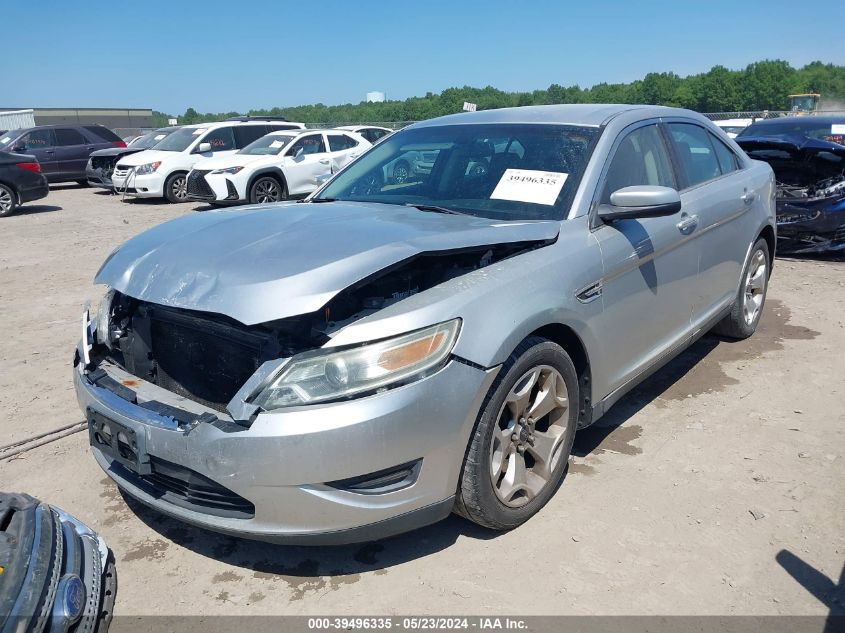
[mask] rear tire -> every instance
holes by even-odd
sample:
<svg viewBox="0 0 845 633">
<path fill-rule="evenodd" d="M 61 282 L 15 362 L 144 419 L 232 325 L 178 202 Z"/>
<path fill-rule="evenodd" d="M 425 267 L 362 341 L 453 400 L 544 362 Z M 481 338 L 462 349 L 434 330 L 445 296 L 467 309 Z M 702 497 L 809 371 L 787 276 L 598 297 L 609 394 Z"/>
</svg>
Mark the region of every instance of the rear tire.
<svg viewBox="0 0 845 633">
<path fill-rule="evenodd" d="M 0 217 L 10 216 L 14 212 L 18 205 L 17 193 L 8 186 L 0 183 Z"/>
<path fill-rule="evenodd" d="M 577 374 L 572 360 L 562 347 L 544 338 L 530 337 L 519 345 L 504 364 L 483 405 L 467 451 L 460 479 L 455 511 L 471 521 L 492 529 L 507 530 L 521 525 L 543 507 L 557 490 L 564 477 L 576 430 L 580 398 Z"/>
<path fill-rule="evenodd" d="M 174 203 L 185 202 L 187 198 L 187 174 L 183 172 L 177 172 L 170 175 L 166 180 L 164 186 L 164 193 L 165 197 L 169 202 Z"/>
<path fill-rule="evenodd" d="M 754 334 L 762 314 L 767 292 L 770 267 L 769 248 L 765 239 L 759 238 L 751 249 L 751 255 L 742 272 L 741 283 L 736 299 L 729 314 L 712 329 L 714 333 L 726 337 L 739 340 L 747 338 Z"/>
</svg>

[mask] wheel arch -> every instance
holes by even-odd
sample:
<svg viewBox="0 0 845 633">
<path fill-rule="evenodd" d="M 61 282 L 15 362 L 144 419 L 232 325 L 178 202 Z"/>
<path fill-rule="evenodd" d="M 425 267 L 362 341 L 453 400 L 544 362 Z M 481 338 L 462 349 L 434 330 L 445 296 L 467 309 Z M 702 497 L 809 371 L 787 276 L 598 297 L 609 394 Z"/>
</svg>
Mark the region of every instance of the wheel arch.
<svg viewBox="0 0 845 633">
<path fill-rule="evenodd" d="M 549 340 L 561 346 L 570 357 L 575 367 L 579 382 L 579 406 L 578 429 L 589 425 L 592 421 L 592 401 L 591 366 L 589 356 L 581 337 L 570 327 L 562 323 L 550 323 L 534 330 L 529 336 L 538 336 Z"/>
<path fill-rule="evenodd" d="M 253 185 L 257 179 L 263 176 L 271 176 L 275 178 L 283 188 L 287 191 L 288 187 L 284 173 L 280 168 L 274 167 L 267 167 L 256 171 L 255 173 L 251 175 L 247 183 L 245 194 L 248 200 Z"/>
<path fill-rule="evenodd" d="M 771 276 L 774 263 L 776 246 L 776 236 L 774 228 L 768 223 L 760 232 L 755 240 L 755 242 L 762 237 L 762 238 L 766 240 L 769 252 L 769 275 Z"/>
</svg>

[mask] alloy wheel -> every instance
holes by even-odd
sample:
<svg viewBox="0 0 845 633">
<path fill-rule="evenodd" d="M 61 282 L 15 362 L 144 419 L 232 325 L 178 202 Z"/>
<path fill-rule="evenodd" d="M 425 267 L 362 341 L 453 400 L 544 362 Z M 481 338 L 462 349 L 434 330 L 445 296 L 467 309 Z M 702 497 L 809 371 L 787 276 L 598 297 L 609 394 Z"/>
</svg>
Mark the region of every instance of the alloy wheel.
<svg viewBox="0 0 845 633">
<path fill-rule="evenodd" d="M 280 189 L 275 180 L 269 179 L 262 179 L 255 184 L 255 198 L 258 203 L 266 203 L 275 202 L 280 199 Z"/>
<path fill-rule="evenodd" d="M 761 250 L 757 250 L 752 257 L 746 277 L 745 288 L 743 299 L 743 316 L 747 324 L 750 325 L 756 320 L 762 308 L 765 294 L 767 279 L 767 263 L 765 253 Z"/>
<path fill-rule="evenodd" d="M 4 188 L 0 188 L 0 212 L 5 213 L 9 212 L 12 208 L 14 203 L 11 192 Z"/>
<path fill-rule="evenodd" d="M 561 456 L 561 450 L 567 429 L 569 404 L 567 388 L 563 377 L 557 369 L 547 365 L 541 365 L 533 368 L 524 374 L 510 390 L 500 411 L 491 441 L 490 475 L 495 493 L 500 501 L 510 507 L 519 507 L 528 503 L 538 495 L 550 481 Z"/>
<path fill-rule="evenodd" d="M 179 176 L 173 180 L 171 187 L 174 197 L 180 200 L 184 200 L 187 195 L 187 180 L 185 176 Z"/>
</svg>

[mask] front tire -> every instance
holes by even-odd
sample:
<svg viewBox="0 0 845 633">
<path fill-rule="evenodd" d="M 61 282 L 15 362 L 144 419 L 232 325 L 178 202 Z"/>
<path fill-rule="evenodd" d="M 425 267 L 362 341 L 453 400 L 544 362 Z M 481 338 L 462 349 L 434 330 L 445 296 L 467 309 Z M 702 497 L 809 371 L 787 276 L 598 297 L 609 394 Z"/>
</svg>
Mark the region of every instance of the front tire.
<svg viewBox="0 0 845 633">
<path fill-rule="evenodd" d="M 4 184 L 0 184 L 0 217 L 4 217 L 12 214 L 17 207 L 17 195 L 11 188 Z"/>
<path fill-rule="evenodd" d="M 164 193 L 167 200 L 172 203 L 177 203 L 186 201 L 187 197 L 187 174 L 181 172 L 177 172 L 167 177 L 164 186 Z"/>
<path fill-rule="evenodd" d="M 264 176 L 256 179 L 250 187 L 249 198 L 250 203 L 259 204 L 272 203 L 287 199 L 286 187 L 276 179 L 270 176 Z"/>
<path fill-rule="evenodd" d="M 575 435 L 580 398 L 577 372 L 571 359 L 564 349 L 552 341 L 538 337 L 530 337 L 521 343 L 504 364 L 483 405 L 466 455 L 459 486 L 455 511 L 479 525 L 498 530 L 509 530 L 524 523 L 547 503 L 563 480 Z"/>
<path fill-rule="evenodd" d="M 742 273 L 742 281 L 735 301 L 729 314 L 712 329 L 714 333 L 730 338 L 739 340 L 747 338 L 754 334 L 762 314 L 767 292 L 770 266 L 769 248 L 765 239 L 759 238 L 752 248 L 751 255 Z"/>
</svg>

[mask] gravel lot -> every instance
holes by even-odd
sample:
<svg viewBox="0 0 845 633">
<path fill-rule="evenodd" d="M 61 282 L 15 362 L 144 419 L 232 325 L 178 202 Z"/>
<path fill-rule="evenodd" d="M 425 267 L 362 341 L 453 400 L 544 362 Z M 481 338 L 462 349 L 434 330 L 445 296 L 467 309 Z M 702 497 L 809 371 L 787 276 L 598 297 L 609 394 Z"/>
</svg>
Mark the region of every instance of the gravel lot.
<svg viewBox="0 0 845 633">
<path fill-rule="evenodd" d="M 76 514 L 103 534 L 115 552 L 120 580 L 117 614 L 353 614 L 404 613 L 467 614 L 822 614 L 844 612 L 843 560 L 845 556 L 845 355 L 845 262 L 781 260 L 776 265 L 761 329 L 751 340 L 735 344 L 706 337 L 620 403 L 597 425 L 579 434 L 567 481 L 547 507 L 524 527 L 506 534 L 491 534 L 454 517 L 438 525 L 380 543 L 343 548 L 292 548 L 247 542 L 203 532 L 159 516 L 122 497 L 90 457 L 86 434 L 78 433 L 0 463 L 0 489 L 27 492 Z M 195 206 L 130 200 L 75 186 L 55 187 L 49 197 L 0 222 L 0 317 L 5 333 L 0 351 L 0 446 L 83 420 L 71 388 L 70 367 L 83 302 L 102 293 L 90 283 L 101 262 L 116 245 L 146 227 L 195 210 Z"/>
</svg>

